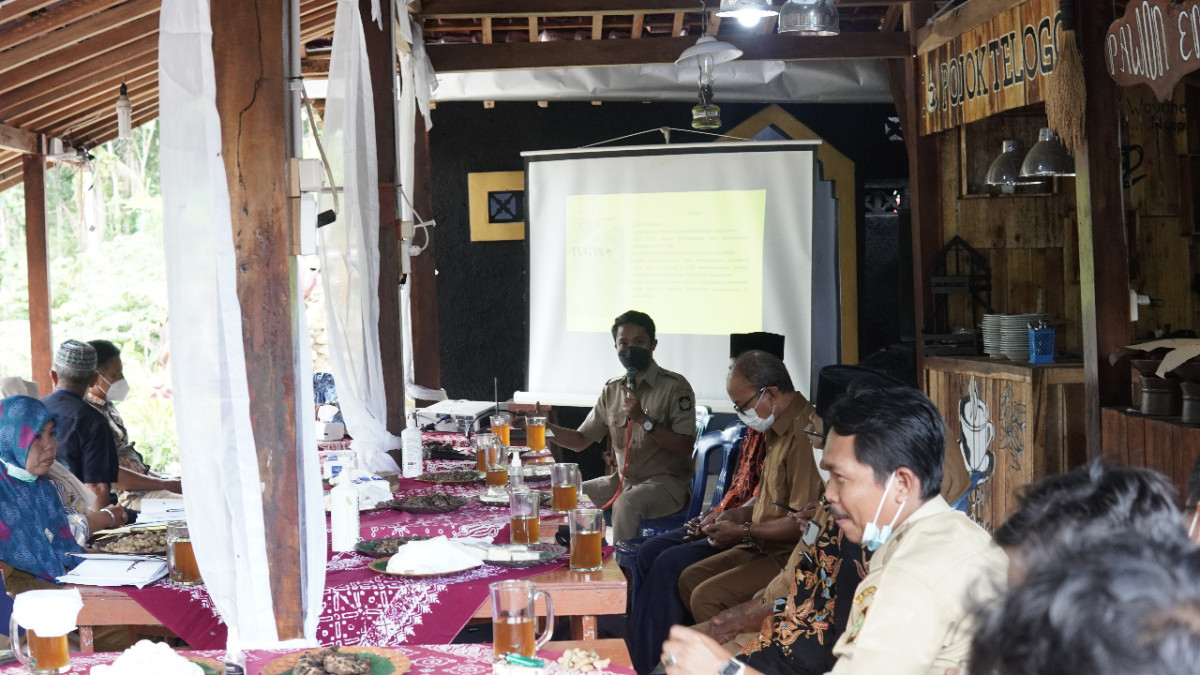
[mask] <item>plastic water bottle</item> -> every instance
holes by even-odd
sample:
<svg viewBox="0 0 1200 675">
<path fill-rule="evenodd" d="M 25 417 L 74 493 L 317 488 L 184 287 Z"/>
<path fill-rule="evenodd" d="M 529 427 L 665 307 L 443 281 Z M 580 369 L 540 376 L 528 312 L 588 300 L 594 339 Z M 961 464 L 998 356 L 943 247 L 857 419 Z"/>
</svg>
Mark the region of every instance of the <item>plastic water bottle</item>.
<svg viewBox="0 0 1200 675">
<path fill-rule="evenodd" d="M 520 451 L 515 449 L 511 453 L 508 474 L 508 486 L 510 491 L 524 487 L 523 467 L 520 458 Z"/>
<path fill-rule="evenodd" d="M 406 428 L 401 432 L 401 444 L 402 476 L 406 478 L 415 478 L 423 473 L 423 455 L 421 433 L 414 419 L 410 414 Z"/>
<path fill-rule="evenodd" d="M 359 537 L 359 516 L 358 489 L 353 484 L 346 482 L 333 487 L 330 494 L 331 549 L 336 552 L 354 551 Z"/>
</svg>

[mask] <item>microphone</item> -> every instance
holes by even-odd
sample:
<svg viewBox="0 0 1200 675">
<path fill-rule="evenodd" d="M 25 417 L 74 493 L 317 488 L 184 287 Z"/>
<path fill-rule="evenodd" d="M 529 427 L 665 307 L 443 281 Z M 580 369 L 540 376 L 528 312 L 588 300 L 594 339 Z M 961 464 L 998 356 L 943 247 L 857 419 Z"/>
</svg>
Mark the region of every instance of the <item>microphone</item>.
<svg viewBox="0 0 1200 675">
<path fill-rule="evenodd" d="M 627 368 L 626 377 L 626 383 L 629 389 L 633 390 L 636 383 L 637 368 L 631 366 Z"/>
</svg>

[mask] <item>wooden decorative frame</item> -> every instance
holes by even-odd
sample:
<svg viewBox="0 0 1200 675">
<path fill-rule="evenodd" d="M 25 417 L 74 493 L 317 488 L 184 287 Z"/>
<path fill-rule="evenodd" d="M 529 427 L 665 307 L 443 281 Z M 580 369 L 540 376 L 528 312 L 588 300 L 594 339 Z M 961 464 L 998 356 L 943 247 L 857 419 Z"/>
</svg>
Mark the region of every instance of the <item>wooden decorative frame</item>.
<svg viewBox="0 0 1200 675">
<path fill-rule="evenodd" d="M 468 174 L 470 229 L 471 241 L 492 241 L 521 240 L 525 239 L 524 204 L 524 194 L 525 187 L 523 171 L 485 172 Z M 493 216 L 498 211 L 515 217 L 511 218 L 497 218 Z"/>
</svg>

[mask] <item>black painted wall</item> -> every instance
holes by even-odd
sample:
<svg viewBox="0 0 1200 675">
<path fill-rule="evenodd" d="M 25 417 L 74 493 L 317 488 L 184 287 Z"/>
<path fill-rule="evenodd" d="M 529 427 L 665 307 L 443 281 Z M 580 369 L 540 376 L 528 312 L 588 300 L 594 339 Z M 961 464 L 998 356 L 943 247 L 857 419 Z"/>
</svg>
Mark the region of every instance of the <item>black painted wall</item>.
<svg viewBox="0 0 1200 675">
<path fill-rule="evenodd" d="M 524 241 L 470 242 L 467 173 L 523 170 L 522 151 L 574 148 L 662 126 L 688 128 L 691 103 L 607 103 L 597 106 L 584 102 L 552 102 L 544 109 L 531 102 L 497 102 L 492 110 L 475 103 L 440 103 L 432 115 L 434 123 L 430 138 L 433 168 L 439 323 L 442 383 L 451 397 L 490 401 L 495 377 L 502 401 L 526 387 L 528 291 L 528 256 Z M 864 180 L 904 178 L 907 174 L 907 161 L 903 143 L 887 140 L 886 126 L 895 109 L 889 105 L 783 105 L 792 115 L 855 162 L 860 205 Z M 859 225 L 860 297 L 881 284 L 877 271 L 897 267 L 895 245 L 873 250 L 871 243 L 879 236 L 865 237 L 861 215 Z M 864 353 L 900 339 L 899 325 L 880 325 L 877 314 L 871 321 L 860 321 L 869 334 L 859 336 Z M 764 108 L 762 104 L 721 104 L 724 129 L 728 130 Z M 659 144 L 663 136 L 656 132 L 617 143 L 622 145 Z M 702 142 L 705 137 L 673 131 L 672 142 Z M 621 370 L 613 352 L 580 357 L 609 359 L 616 374 Z M 875 270 L 864 285 L 866 269 Z"/>
</svg>

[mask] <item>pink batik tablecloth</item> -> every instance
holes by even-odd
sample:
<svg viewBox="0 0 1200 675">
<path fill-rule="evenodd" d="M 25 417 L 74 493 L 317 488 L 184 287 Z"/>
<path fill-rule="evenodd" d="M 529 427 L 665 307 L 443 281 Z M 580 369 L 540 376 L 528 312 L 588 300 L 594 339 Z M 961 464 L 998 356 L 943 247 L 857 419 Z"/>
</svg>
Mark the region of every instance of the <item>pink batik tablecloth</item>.
<svg viewBox="0 0 1200 675">
<path fill-rule="evenodd" d="M 352 552 L 330 554 L 327 565 L 323 612 L 319 622 L 317 638 L 321 644 L 362 644 L 387 647 L 408 643 L 436 644 L 451 641 L 486 599 L 488 584 L 499 580 L 529 577 L 563 567 L 566 558 L 523 570 L 486 565 L 457 574 L 421 579 L 407 579 L 379 574 L 368 569 L 371 558 Z M 486 506 L 474 501 L 456 511 L 437 515 L 416 515 L 389 510 L 361 515 L 360 532 L 363 539 L 422 535 L 426 536 L 477 537 L 507 542 L 508 509 Z M 163 579 L 145 588 L 121 587 L 126 594 L 192 646 L 203 650 L 224 646 L 226 630 L 203 586 L 178 587 Z M 401 478 L 400 495 L 435 493 L 474 495 L 484 489 L 482 483 L 439 485 Z M 427 463 L 430 471 L 462 467 L 466 462 L 444 461 Z M 546 508 L 540 512 L 548 528 L 560 523 Z"/>
<path fill-rule="evenodd" d="M 406 645 L 394 648 L 408 656 L 413 665 L 407 672 L 420 675 L 444 674 L 463 675 L 483 675 L 491 673 L 492 649 L 491 644 L 463 644 L 459 645 Z M 119 655 L 118 651 L 88 654 L 72 654 L 69 675 L 87 675 L 93 666 L 112 663 Z M 279 650 L 253 650 L 246 652 L 246 675 L 259 675 L 265 666 L 280 656 L 298 651 L 293 649 Z M 206 657 L 220 661 L 224 656 L 224 650 L 181 651 L 182 656 Z M 634 675 L 635 671 L 627 667 L 613 664 L 603 671 L 594 671 L 594 675 Z M 0 675 L 27 675 L 29 671 L 24 665 L 13 664 L 0 668 Z M 563 652 L 549 649 L 537 652 L 539 657 L 548 660 L 555 660 Z"/>
</svg>

